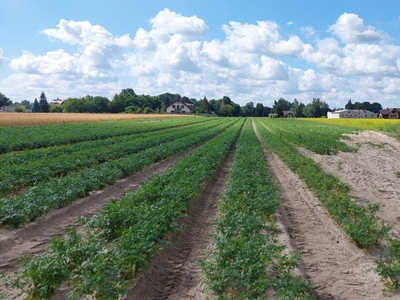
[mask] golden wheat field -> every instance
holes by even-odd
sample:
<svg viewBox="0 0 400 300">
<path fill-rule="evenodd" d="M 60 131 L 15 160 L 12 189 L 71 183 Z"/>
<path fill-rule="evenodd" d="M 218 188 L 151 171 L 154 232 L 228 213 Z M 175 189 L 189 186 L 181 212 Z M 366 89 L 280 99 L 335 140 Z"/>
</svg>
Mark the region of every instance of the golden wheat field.
<svg viewBox="0 0 400 300">
<path fill-rule="evenodd" d="M 159 118 L 182 117 L 186 117 L 191 116 L 186 114 L 98 114 L 76 113 L 0 113 L 0 127 L 13 126 L 35 125 L 46 124 L 55 124 L 70 123 L 87 122 L 106 121 L 117 120 L 138 119 Z"/>
</svg>

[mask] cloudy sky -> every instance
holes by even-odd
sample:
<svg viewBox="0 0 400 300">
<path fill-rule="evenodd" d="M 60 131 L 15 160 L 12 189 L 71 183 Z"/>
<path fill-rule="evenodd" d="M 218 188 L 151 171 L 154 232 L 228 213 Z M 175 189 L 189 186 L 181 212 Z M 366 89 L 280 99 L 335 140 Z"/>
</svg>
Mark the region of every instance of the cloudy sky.
<svg viewBox="0 0 400 300">
<path fill-rule="evenodd" d="M 144 1 L 124 0 L 0 0 L 0 91 L 14 102 L 37 99 L 43 90 L 49 100 L 57 98 L 80 97 L 88 94 L 106 96 L 110 99 L 124 88 L 133 88 L 137 94 L 157 95 L 165 92 L 178 93 L 187 97 L 217 99 L 228 96 L 236 103 L 243 105 L 251 101 L 269 106 L 282 97 L 290 101 L 296 98 L 307 105 L 315 96 L 328 103 L 331 108 L 344 107 L 348 100 L 378 102 L 384 107 L 400 107 L 400 0 L 337 0 L 333 1 L 311 0 L 148 0 Z"/>
</svg>

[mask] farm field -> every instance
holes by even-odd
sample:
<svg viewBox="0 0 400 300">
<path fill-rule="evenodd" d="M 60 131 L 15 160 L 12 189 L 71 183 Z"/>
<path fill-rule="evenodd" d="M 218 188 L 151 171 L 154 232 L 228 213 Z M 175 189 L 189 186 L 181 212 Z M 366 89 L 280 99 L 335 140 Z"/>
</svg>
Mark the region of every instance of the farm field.
<svg viewBox="0 0 400 300">
<path fill-rule="evenodd" d="M 0 127 L 19 126 L 26 126 L 48 124 L 61 124 L 70 123 L 93 122 L 105 121 L 120 120 L 144 119 L 155 118 L 155 119 L 177 117 L 189 117 L 185 115 L 157 114 L 104 114 L 69 113 L 8 113 L 2 112 L 0 115 Z"/>
<path fill-rule="evenodd" d="M 395 278 L 384 281 L 374 269 L 385 252 L 385 243 L 399 240 L 400 194 L 397 188 L 400 178 L 399 141 L 381 132 L 361 130 L 362 125 L 329 124 L 306 120 L 254 118 L 208 118 L 187 116 L 183 118 L 125 120 L 76 124 L 42 125 L 36 127 L 45 137 L 35 144 L 35 126 L 25 126 L 25 135 L 21 135 L 20 126 L 8 127 L 0 135 L 8 136 L 14 133 L 12 143 L 2 145 L 0 186 L 0 272 L 8 276 L 1 288 L 6 299 L 23 299 L 29 293 L 38 298 L 65 299 L 91 295 L 98 299 L 215 299 L 260 299 L 265 296 L 274 299 L 400 299 L 400 293 L 388 293 L 387 297 L 382 296 L 382 290 L 393 287 Z M 398 262 L 394 256 L 386 265 Z M 51 130 L 55 125 L 66 130 Z"/>
</svg>

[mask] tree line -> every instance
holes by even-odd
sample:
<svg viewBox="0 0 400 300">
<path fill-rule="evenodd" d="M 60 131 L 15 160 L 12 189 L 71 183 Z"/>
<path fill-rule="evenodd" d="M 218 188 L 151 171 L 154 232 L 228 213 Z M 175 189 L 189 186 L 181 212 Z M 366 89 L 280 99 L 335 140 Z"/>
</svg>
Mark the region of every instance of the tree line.
<svg viewBox="0 0 400 300">
<path fill-rule="evenodd" d="M 321 98 L 313 98 L 311 102 L 307 104 L 299 102 L 296 98 L 291 102 L 282 98 L 275 100 L 272 107 L 265 106 L 261 103 L 248 102 L 244 106 L 234 103 L 227 95 L 220 99 L 213 99 L 209 100 L 205 97 L 202 99 L 189 98 L 180 94 L 164 93 L 157 96 L 145 95 L 137 95 L 132 88 L 123 89 L 110 100 L 106 97 L 89 95 L 79 98 L 69 98 L 64 101 L 62 105 L 54 104 L 49 103 L 44 92 L 41 93 L 39 100 L 35 99 L 32 104 L 26 100 L 15 104 L 15 111 L 24 111 L 23 107 L 34 112 L 53 112 L 76 113 L 134 113 L 138 114 L 159 113 L 165 113 L 168 106 L 177 101 L 192 104 L 196 114 L 207 114 L 221 116 L 243 116 L 266 117 L 272 114 L 277 117 L 283 117 L 290 111 L 291 116 L 299 118 L 304 117 L 308 117 L 317 118 L 326 116 L 328 112 L 333 111 L 326 102 L 319 99 Z M 360 102 L 351 103 L 351 98 L 345 106 L 346 109 L 364 109 L 377 113 L 382 107 L 380 103 Z M 12 101 L 4 95 L 0 93 L 0 108 L 4 106 L 11 105 Z"/>
</svg>

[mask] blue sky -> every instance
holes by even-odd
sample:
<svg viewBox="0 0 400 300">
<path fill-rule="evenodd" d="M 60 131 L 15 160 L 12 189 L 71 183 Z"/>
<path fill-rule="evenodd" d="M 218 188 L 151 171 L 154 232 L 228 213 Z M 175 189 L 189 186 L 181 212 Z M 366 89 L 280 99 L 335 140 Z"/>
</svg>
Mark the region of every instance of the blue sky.
<svg viewBox="0 0 400 300">
<path fill-rule="evenodd" d="M 107 1 L 77 0 L 0 0 L 0 91 L 16 103 L 25 100 L 33 101 L 43 90 L 49 99 L 99 95 L 111 98 L 123 88 L 133 88 L 137 94 L 157 95 L 165 92 L 178 93 L 189 97 L 215 99 L 229 96 L 236 103 L 243 105 L 251 101 L 269 106 L 281 97 L 291 101 L 295 98 L 307 105 L 315 96 L 328 103 L 331 108 L 344 107 L 348 100 L 378 102 L 384 107 L 400 107 L 400 2 L 396 0 L 356 0 L 338 1 L 304 0 L 250 0 L 244 1 L 210 0 L 199 1 L 183 0 L 138 1 L 120 0 Z"/>
</svg>

